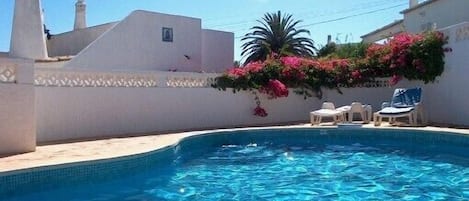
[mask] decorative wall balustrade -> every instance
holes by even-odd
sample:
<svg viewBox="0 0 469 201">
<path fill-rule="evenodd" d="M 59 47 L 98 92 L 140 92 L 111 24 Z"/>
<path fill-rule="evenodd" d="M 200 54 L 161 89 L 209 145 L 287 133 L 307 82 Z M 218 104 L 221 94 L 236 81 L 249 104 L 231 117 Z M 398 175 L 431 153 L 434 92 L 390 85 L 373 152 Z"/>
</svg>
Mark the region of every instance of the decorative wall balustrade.
<svg viewBox="0 0 469 201">
<path fill-rule="evenodd" d="M 166 85 L 167 87 L 184 88 L 210 88 L 214 81 L 214 76 L 213 78 L 209 77 L 185 77 L 168 76 L 166 81 Z"/>
<path fill-rule="evenodd" d="M 16 83 L 16 64 L 0 64 L 0 83 Z"/>
<path fill-rule="evenodd" d="M 182 72 L 110 72 L 88 71 L 74 71 L 59 69 L 36 69 L 35 72 L 34 83 L 36 86 L 59 87 L 128 87 L 133 88 L 148 87 L 175 88 L 210 88 L 214 82 L 215 78 L 219 74 L 206 74 Z M 10 67 L 0 66 L 0 82 L 15 82 L 15 68 L 11 66 Z M 390 87 L 388 79 L 380 79 L 355 86 L 357 88 L 375 88 Z"/>
<path fill-rule="evenodd" d="M 50 69 L 36 69 L 34 83 L 36 86 L 59 87 L 131 87 L 135 88 L 144 87 L 193 88 L 206 88 L 210 87 L 216 74 L 182 73 L 154 72 L 106 72 L 84 71 L 74 71 L 59 69 L 60 70 Z"/>
<path fill-rule="evenodd" d="M 153 74 L 113 72 L 90 72 L 86 71 L 80 72 L 71 71 L 55 70 L 38 70 L 38 68 L 35 72 L 35 76 L 34 83 L 37 86 L 60 87 L 157 87 L 157 77 Z"/>
<path fill-rule="evenodd" d="M 384 78 L 382 79 L 378 79 L 374 81 L 370 81 L 365 83 L 353 86 L 355 88 L 382 88 L 387 87 L 385 88 L 391 87 L 389 80 Z M 344 87 L 343 85 L 339 85 L 339 87 Z"/>
</svg>

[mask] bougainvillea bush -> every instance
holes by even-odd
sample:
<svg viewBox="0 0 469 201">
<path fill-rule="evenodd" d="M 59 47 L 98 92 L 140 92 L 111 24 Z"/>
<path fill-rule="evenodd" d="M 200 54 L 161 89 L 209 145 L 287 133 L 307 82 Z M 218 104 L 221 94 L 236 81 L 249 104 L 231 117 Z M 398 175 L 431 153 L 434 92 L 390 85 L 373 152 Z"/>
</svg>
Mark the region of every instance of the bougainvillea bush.
<svg viewBox="0 0 469 201">
<path fill-rule="evenodd" d="M 304 58 L 292 56 L 282 57 L 272 54 L 264 61 L 251 62 L 242 67 L 232 68 L 222 75 L 216 78 L 213 87 L 223 90 L 231 89 L 235 92 L 242 91 L 252 91 L 255 95 L 257 107 L 253 113 L 258 116 L 267 116 L 267 112 L 261 107 L 258 94 L 264 94 L 270 99 L 285 97 L 289 96 L 289 87 L 296 93 L 308 97 L 314 96 L 320 98 L 322 97 L 322 88 L 335 89 L 340 93 L 340 87 L 353 87 L 373 80 L 377 78 L 390 78 L 390 83 L 393 85 L 403 78 L 410 80 L 420 80 L 426 83 L 434 81 L 444 71 L 444 52 L 452 49 L 442 47 L 448 42 L 441 32 L 428 32 L 421 34 L 415 34 L 402 33 L 389 40 L 384 44 L 373 44 L 368 46 L 365 56 L 361 58 L 347 58 L 343 59 L 329 57 L 325 58 Z"/>
</svg>

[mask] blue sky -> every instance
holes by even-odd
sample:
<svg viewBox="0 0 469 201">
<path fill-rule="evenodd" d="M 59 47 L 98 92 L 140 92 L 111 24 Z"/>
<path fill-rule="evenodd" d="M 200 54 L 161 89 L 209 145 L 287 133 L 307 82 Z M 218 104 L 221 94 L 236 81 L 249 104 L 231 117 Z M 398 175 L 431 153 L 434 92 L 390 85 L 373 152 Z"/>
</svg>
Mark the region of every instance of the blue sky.
<svg viewBox="0 0 469 201">
<path fill-rule="evenodd" d="M 240 37 L 249 32 L 249 28 L 257 24 L 256 20 L 261 19 L 264 13 L 280 11 L 292 14 L 295 19 L 304 21 L 299 25 L 311 32 L 310 36 L 319 48 L 326 43 L 327 35 L 332 35 L 333 41 L 342 42 L 356 42 L 361 40 L 360 36 L 403 17 L 398 13 L 408 7 L 408 0 L 284 0 L 86 0 L 87 5 L 87 22 L 89 26 L 97 25 L 122 19 L 132 11 L 138 9 L 201 18 L 203 28 L 235 32 L 235 59 L 240 60 Z M 77 0 L 42 0 L 42 5 L 45 12 L 45 22 L 52 34 L 69 31 L 73 28 L 74 16 L 74 4 Z M 9 49 L 14 0 L 0 0 L 0 52 L 7 52 Z"/>
</svg>

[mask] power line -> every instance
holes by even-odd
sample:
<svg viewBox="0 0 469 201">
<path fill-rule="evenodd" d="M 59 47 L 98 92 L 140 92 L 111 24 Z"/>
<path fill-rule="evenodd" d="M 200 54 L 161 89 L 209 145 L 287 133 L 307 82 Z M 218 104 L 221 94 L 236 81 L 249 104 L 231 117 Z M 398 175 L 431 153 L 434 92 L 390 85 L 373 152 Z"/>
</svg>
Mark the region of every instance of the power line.
<svg viewBox="0 0 469 201">
<path fill-rule="evenodd" d="M 364 9 L 368 9 L 374 7 L 381 6 L 386 2 L 393 1 L 394 4 L 395 0 L 379 0 L 381 1 L 373 2 L 369 2 L 362 4 L 358 4 L 358 5 L 351 8 L 344 9 L 338 10 L 332 10 L 332 12 L 328 12 L 324 13 L 314 14 L 314 11 L 310 11 L 296 14 L 296 17 L 303 18 L 308 16 L 315 17 L 319 17 L 337 14 Z M 206 27 L 215 28 L 223 28 L 235 26 L 241 26 L 243 25 L 252 23 L 256 21 L 256 19 L 252 19 L 248 20 L 245 20 L 234 22 L 222 24 L 214 25 L 210 25 Z M 399 1 L 403 1 L 405 0 L 401 0 Z"/>
<path fill-rule="evenodd" d="M 335 14 L 343 12 L 353 11 L 357 9 L 370 8 L 370 7 L 381 6 L 387 2 L 394 3 L 397 1 L 395 0 L 378 0 L 378 1 L 362 3 L 350 8 L 339 10 L 334 11 L 330 13 L 322 13 L 314 15 L 312 16 L 314 17 L 327 15 L 331 14 Z M 210 25 L 212 28 L 229 26 L 238 24 L 242 24 L 253 21 L 255 20 L 241 20 L 243 21 L 239 21 L 226 24 Z M 306 11 L 295 14 L 294 15 L 302 17 L 309 16 L 315 13 L 315 11 Z M 216 18 L 217 21 L 225 21 L 226 19 L 235 18 L 233 17 L 226 17 L 224 18 Z M 214 19 L 210 19 L 208 20 L 204 20 L 204 22 L 210 21 L 214 21 Z M 399 1 L 407 1 L 405 0 L 396 0 Z M 239 15 L 235 16 L 239 18 Z"/>
<path fill-rule="evenodd" d="M 406 4 L 401 4 L 397 5 L 380 9 L 378 9 L 366 12 L 356 14 L 343 17 L 318 22 L 304 25 L 298 26 L 298 28 L 300 28 L 312 26 L 320 24 L 322 24 L 337 21 L 338 21 L 342 20 L 359 16 L 370 14 L 378 12 L 387 10 L 398 7 L 405 5 L 408 5 Z"/>
<path fill-rule="evenodd" d="M 401 4 L 388 7 L 374 10 L 360 13 L 346 16 L 338 18 L 327 20 L 317 22 L 299 26 L 296 28 L 301 28 L 313 26 L 315 25 L 328 23 L 338 21 L 347 19 L 355 17 L 361 16 L 378 12 L 387 10 L 405 5 L 407 5 L 406 2 L 405 4 Z M 235 37 L 235 39 L 239 39 L 245 36 L 237 36 L 239 37 Z"/>
</svg>

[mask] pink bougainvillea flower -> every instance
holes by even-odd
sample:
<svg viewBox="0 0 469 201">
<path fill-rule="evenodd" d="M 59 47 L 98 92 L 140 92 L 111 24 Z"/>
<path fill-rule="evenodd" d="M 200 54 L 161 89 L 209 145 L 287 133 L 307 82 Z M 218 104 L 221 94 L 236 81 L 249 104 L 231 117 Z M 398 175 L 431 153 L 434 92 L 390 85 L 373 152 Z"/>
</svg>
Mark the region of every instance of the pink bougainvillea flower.
<svg viewBox="0 0 469 201">
<path fill-rule="evenodd" d="M 263 69 L 265 65 L 264 63 L 259 61 L 260 62 L 253 62 L 249 63 L 245 66 L 244 67 L 245 71 L 251 73 L 255 73 L 259 72 Z"/>
<path fill-rule="evenodd" d="M 287 67 L 283 69 L 281 73 L 282 73 L 282 75 L 285 79 L 294 80 L 304 80 L 306 76 L 306 73 L 298 69 Z"/>
<path fill-rule="evenodd" d="M 340 67 L 345 68 L 347 68 L 349 65 L 349 60 L 345 59 L 340 59 L 338 62 Z"/>
<path fill-rule="evenodd" d="M 316 68 L 326 71 L 332 71 L 336 68 L 348 68 L 349 66 L 349 60 L 347 59 L 333 59 L 329 60 L 320 60 L 319 62 L 319 66 Z"/>
<path fill-rule="evenodd" d="M 280 58 L 281 63 L 288 67 L 293 68 L 297 68 L 301 66 L 302 62 L 302 58 L 290 56 L 291 57 L 284 57 Z"/>
<path fill-rule="evenodd" d="M 270 80 L 267 85 L 260 88 L 259 91 L 260 92 L 269 95 L 269 98 L 272 99 L 283 97 L 288 97 L 289 93 L 288 88 L 281 82 L 279 80 L 273 79 L 274 80 Z"/>
<path fill-rule="evenodd" d="M 320 62 L 316 60 L 312 59 L 303 59 L 303 65 L 306 67 L 311 68 L 315 68 L 319 66 L 320 64 Z"/>
<path fill-rule="evenodd" d="M 407 58 L 407 54 L 403 53 L 405 54 L 402 54 L 398 57 L 397 62 L 396 60 L 398 66 L 403 67 L 401 66 L 406 66 Z"/>
<path fill-rule="evenodd" d="M 238 78 L 246 75 L 246 71 L 242 68 L 230 68 L 232 69 L 228 69 L 227 74 L 227 75 L 231 77 Z"/>
<path fill-rule="evenodd" d="M 323 86 L 333 87 L 348 86 L 358 86 L 370 79 L 393 76 L 388 80 L 391 85 L 395 85 L 403 78 L 428 82 L 434 81 L 436 76 L 440 76 L 444 69 L 444 62 L 442 57 L 431 56 L 438 55 L 444 56 L 443 52 L 451 52 L 451 47 L 442 47 L 447 43 L 447 39 L 442 33 L 434 32 L 416 35 L 404 33 L 397 35 L 384 44 L 373 44 L 368 47 L 365 57 L 345 59 L 336 59 L 332 57 L 325 57 L 319 59 L 288 56 L 283 57 L 277 54 L 272 54 L 264 61 L 252 62 L 240 68 L 229 69 L 217 83 L 212 86 L 222 89 L 233 87 L 235 92 L 241 90 L 249 90 L 265 94 L 270 99 L 285 97 L 289 95 L 288 87 L 304 87 L 307 93 Z M 258 116 L 267 116 L 267 112 L 260 105 L 259 99 L 256 95 L 256 102 L 257 106 L 254 110 L 254 114 Z M 305 91 L 298 91 L 304 94 Z"/>
<path fill-rule="evenodd" d="M 254 110 L 254 115 L 257 116 L 264 117 L 268 116 L 268 114 L 265 109 L 261 107 L 258 105 Z"/>
<path fill-rule="evenodd" d="M 373 57 L 374 57 L 380 54 L 386 50 L 387 46 L 379 44 L 371 44 L 367 49 L 366 53 L 366 57 L 370 58 Z"/>
<path fill-rule="evenodd" d="M 273 79 L 275 80 L 270 80 L 268 85 L 272 90 L 275 95 L 275 97 L 288 97 L 289 92 L 287 87 L 281 82 L 279 80 Z"/>
<path fill-rule="evenodd" d="M 336 63 L 329 60 L 322 60 L 320 61 L 319 62 L 317 67 L 316 65 L 316 68 L 321 70 L 328 71 L 333 71 L 334 69 L 334 63 Z"/>
<path fill-rule="evenodd" d="M 262 62 L 250 62 L 252 63 L 248 63 L 246 66 L 242 67 L 236 67 L 228 69 L 226 73 L 229 76 L 235 78 L 237 78 L 245 76 L 249 73 L 256 73 L 260 71 L 264 68 L 265 64 Z"/>
<path fill-rule="evenodd" d="M 389 81 L 391 86 L 393 86 L 397 84 L 402 78 L 402 76 L 397 75 L 393 75 Z"/>
<path fill-rule="evenodd" d="M 401 33 L 393 37 L 389 42 L 390 46 L 393 47 L 393 50 L 399 50 L 403 49 L 400 47 L 408 47 L 414 43 L 420 41 L 424 39 L 423 35 L 418 34 L 416 35 L 404 32 L 405 33 Z"/>
<path fill-rule="evenodd" d="M 361 74 L 359 70 L 356 70 L 352 72 L 351 75 L 353 79 L 361 79 L 362 78 Z"/>
</svg>

